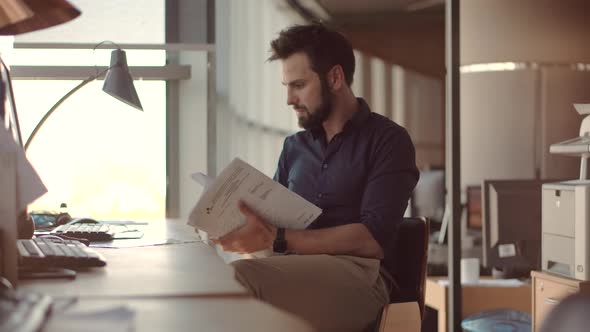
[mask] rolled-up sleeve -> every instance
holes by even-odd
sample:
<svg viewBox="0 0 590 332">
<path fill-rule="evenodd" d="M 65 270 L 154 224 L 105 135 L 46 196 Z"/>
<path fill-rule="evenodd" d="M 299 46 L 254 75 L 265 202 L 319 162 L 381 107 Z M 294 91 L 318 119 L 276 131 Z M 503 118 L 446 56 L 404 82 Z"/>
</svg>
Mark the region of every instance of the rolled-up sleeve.
<svg viewBox="0 0 590 332">
<path fill-rule="evenodd" d="M 393 241 L 397 226 L 402 219 L 412 192 L 419 178 L 419 172 L 416 166 L 415 157 L 415 148 L 406 130 L 400 127 L 391 127 L 376 139 L 373 152 L 371 155 L 370 168 L 367 175 L 367 180 L 362 199 L 361 208 L 361 223 L 365 225 L 375 239 L 385 251 L 389 246 Z"/>
</svg>

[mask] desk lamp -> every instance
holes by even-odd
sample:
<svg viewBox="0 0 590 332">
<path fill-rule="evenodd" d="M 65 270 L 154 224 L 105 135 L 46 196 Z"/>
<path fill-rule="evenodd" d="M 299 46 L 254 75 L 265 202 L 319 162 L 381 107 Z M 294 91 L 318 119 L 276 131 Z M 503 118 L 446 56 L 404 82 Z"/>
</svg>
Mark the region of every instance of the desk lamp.
<svg viewBox="0 0 590 332">
<path fill-rule="evenodd" d="M 90 82 L 100 77 L 106 73 L 105 80 L 103 87 L 103 91 L 116 98 L 126 103 L 131 106 L 143 111 L 143 109 L 133 83 L 133 79 L 129 72 L 125 52 L 119 48 L 112 51 L 111 56 L 110 66 L 106 69 L 86 79 L 67 93 L 51 107 L 47 113 L 42 118 L 32 131 L 24 146 L 26 151 L 40 128 L 56 109 L 68 98 L 81 88 Z M 103 43 L 102 41 L 95 48 Z"/>
</svg>

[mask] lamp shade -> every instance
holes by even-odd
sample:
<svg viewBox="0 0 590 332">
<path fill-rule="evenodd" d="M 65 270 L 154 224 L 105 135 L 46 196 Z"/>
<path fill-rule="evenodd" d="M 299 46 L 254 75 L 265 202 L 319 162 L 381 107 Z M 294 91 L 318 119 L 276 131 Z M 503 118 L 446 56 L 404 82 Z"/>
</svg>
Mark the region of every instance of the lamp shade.
<svg viewBox="0 0 590 332">
<path fill-rule="evenodd" d="M 34 15 L 33 11 L 20 0 L 6 0 L 4 1 L 0 1 L 0 29 L 6 26 L 22 21 L 31 17 Z"/>
<path fill-rule="evenodd" d="M 127 63 L 125 50 L 117 49 L 112 51 L 111 56 L 111 61 L 109 69 L 104 80 L 103 91 L 133 107 L 143 111 L 142 106 L 133 83 L 133 78 L 131 77 Z"/>
<path fill-rule="evenodd" d="M 80 11 L 65 0 L 1 0 L 0 10 L 4 12 L 0 16 L 5 13 L 9 17 L 19 17 L 20 14 L 21 19 L 6 19 L 6 24 L 2 27 L 2 21 L 0 20 L 0 35 L 15 35 L 23 33 L 30 32 L 50 27 L 72 20 L 80 15 Z M 23 8 L 29 8 L 29 15 L 22 18 Z"/>
</svg>

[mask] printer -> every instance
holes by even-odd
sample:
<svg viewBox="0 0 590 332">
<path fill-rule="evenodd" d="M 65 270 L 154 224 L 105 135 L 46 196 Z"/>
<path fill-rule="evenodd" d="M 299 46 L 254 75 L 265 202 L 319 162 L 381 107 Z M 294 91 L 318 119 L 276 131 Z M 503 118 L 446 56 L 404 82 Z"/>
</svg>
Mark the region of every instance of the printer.
<svg viewBox="0 0 590 332">
<path fill-rule="evenodd" d="M 587 162 L 590 155 L 590 104 L 574 104 L 579 114 L 586 115 L 582 122 L 579 137 L 551 145 L 550 153 L 569 155 L 581 158 L 580 171 L 580 179 L 574 180 L 542 184 L 542 270 L 580 280 L 590 280 L 590 182 L 587 175 Z"/>
</svg>

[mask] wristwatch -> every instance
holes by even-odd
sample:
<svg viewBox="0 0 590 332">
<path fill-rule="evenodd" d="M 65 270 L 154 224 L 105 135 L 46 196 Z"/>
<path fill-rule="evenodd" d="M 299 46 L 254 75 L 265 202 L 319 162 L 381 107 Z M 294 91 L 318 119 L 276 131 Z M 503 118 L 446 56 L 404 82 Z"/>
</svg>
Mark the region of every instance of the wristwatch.
<svg viewBox="0 0 590 332">
<path fill-rule="evenodd" d="M 283 228 L 277 228 L 276 238 L 274 239 L 273 244 L 273 252 L 278 253 L 285 253 L 287 250 L 287 242 L 285 238 L 285 229 Z"/>
</svg>

